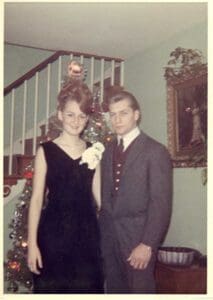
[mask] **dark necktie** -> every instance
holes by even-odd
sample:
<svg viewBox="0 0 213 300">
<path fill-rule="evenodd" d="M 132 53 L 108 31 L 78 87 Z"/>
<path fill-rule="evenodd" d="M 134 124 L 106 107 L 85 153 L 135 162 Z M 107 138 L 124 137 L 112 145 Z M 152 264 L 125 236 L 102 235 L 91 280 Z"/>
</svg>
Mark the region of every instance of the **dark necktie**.
<svg viewBox="0 0 213 300">
<path fill-rule="evenodd" d="M 117 153 L 120 154 L 122 153 L 124 149 L 123 140 L 121 137 L 119 144 L 117 146 Z"/>
</svg>

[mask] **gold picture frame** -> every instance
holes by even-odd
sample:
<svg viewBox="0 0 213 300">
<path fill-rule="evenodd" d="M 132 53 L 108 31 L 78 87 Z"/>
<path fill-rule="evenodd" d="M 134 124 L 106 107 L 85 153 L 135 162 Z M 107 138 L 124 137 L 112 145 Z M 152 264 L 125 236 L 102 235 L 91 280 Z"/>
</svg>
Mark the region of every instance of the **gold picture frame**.
<svg viewBox="0 0 213 300">
<path fill-rule="evenodd" d="M 207 99 L 208 95 L 207 76 L 207 65 L 200 62 L 200 60 L 193 64 L 189 59 L 185 64 L 180 64 L 183 60 L 181 56 L 185 50 L 186 53 L 188 50 L 182 48 L 178 48 L 171 54 L 175 55 L 175 59 L 173 59 L 166 69 L 165 75 L 167 82 L 167 105 L 168 127 L 168 149 L 171 155 L 174 167 L 204 167 L 207 163 Z M 179 60 L 179 65 L 177 68 L 177 57 Z M 195 54 L 201 55 L 197 51 Z M 193 53 L 194 50 L 188 49 Z M 179 57 L 177 54 L 178 51 Z"/>
</svg>

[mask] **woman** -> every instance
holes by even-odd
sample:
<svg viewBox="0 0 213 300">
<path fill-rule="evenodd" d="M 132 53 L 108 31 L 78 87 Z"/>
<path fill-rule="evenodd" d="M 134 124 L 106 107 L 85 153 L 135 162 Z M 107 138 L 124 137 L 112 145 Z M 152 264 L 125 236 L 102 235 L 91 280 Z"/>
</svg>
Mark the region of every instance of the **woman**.
<svg viewBox="0 0 213 300">
<path fill-rule="evenodd" d="M 103 293 L 103 283 L 100 250 L 99 245 L 99 236 L 94 199 L 100 204 L 100 187 L 99 166 L 95 169 L 89 168 L 87 164 L 82 163 L 81 156 L 90 145 L 81 139 L 81 134 L 87 123 L 91 105 L 92 97 L 91 93 L 86 85 L 79 81 L 70 81 L 61 91 L 58 96 L 58 118 L 62 124 L 63 130 L 60 136 L 54 140 L 43 143 L 38 149 L 35 160 L 33 190 L 29 212 L 28 247 L 28 266 L 33 273 L 34 283 L 34 293 Z M 43 200 L 46 187 L 48 191 L 47 202 L 43 208 Z"/>
</svg>

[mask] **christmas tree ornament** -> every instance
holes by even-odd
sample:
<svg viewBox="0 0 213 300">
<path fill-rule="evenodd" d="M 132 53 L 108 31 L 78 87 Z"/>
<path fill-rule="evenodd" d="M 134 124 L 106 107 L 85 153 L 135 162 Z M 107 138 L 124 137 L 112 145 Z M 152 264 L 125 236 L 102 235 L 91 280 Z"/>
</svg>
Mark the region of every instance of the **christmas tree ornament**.
<svg viewBox="0 0 213 300">
<path fill-rule="evenodd" d="M 21 245 L 23 248 L 27 248 L 28 245 L 26 241 L 22 241 L 21 244 Z"/>
<path fill-rule="evenodd" d="M 28 280 L 26 280 L 24 284 L 26 288 L 27 287 L 29 289 L 30 289 L 32 285 L 32 281 Z"/>
<path fill-rule="evenodd" d="M 33 175 L 33 172 L 28 170 L 26 170 L 23 175 L 24 178 L 27 179 L 32 179 Z"/>
<path fill-rule="evenodd" d="M 15 235 L 12 231 L 9 235 L 10 239 L 14 239 Z"/>
<path fill-rule="evenodd" d="M 9 269 L 17 271 L 20 271 L 20 263 L 16 261 L 9 261 L 8 264 Z"/>
</svg>

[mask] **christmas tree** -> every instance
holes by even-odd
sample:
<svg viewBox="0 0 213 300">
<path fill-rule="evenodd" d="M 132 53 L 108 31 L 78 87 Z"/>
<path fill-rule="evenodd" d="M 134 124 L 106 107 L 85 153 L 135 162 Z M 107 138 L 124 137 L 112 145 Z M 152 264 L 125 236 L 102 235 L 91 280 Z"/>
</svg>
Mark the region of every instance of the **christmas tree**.
<svg viewBox="0 0 213 300">
<path fill-rule="evenodd" d="M 98 141 L 106 145 L 107 143 L 113 139 L 113 134 L 109 128 L 108 123 L 106 119 L 106 115 L 104 111 L 100 102 L 100 92 L 99 88 L 94 89 L 93 97 L 93 101 L 91 109 L 92 111 L 91 118 L 90 116 L 89 122 L 83 134 L 83 139 L 92 143 L 94 143 Z"/>
<path fill-rule="evenodd" d="M 26 262 L 27 254 L 27 228 L 28 210 L 31 196 L 32 192 L 32 187 L 33 167 L 31 163 L 25 170 L 23 176 L 26 180 L 25 186 L 16 206 L 13 217 L 8 227 L 12 229 L 9 236 L 12 240 L 12 249 L 9 250 L 7 254 L 7 260 L 4 264 L 5 272 L 5 280 L 8 284 L 6 291 L 16 293 L 19 289 L 19 284 L 21 284 L 29 290 L 30 293 L 32 286 L 32 276 L 29 270 Z"/>
<path fill-rule="evenodd" d="M 26 168 L 23 176 L 26 180 L 25 186 L 16 206 L 13 217 L 9 225 L 10 230 L 11 228 L 10 237 L 12 240 L 12 248 L 7 253 L 7 260 L 4 264 L 5 274 L 5 280 L 7 284 L 7 291 L 10 293 L 18 293 L 20 285 L 24 286 L 26 288 L 26 292 L 31 293 L 33 287 L 32 274 L 29 270 L 27 264 L 27 234 L 28 212 L 32 191 L 33 162 Z M 102 106 L 100 102 L 100 94 L 98 89 L 96 89 L 93 95 L 92 112 L 91 117 L 88 125 L 83 134 L 83 139 L 92 143 L 99 141 L 105 144 L 109 142 L 113 137 L 113 135 L 107 124 L 104 111 L 102 110 Z M 55 115 L 49 119 L 49 130 L 46 137 L 44 137 L 43 141 L 55 138 L 60 133 L 61 129 L 60 124 L 59 124 Z M 78 76 L 76 80 L 81 80 L 83 77 L 77 72 L 75 76 Z M 81 65 L 78 62 L 75 66 Z M 80 71 L 83 72 L 82 66 Z"/>
</svg>

